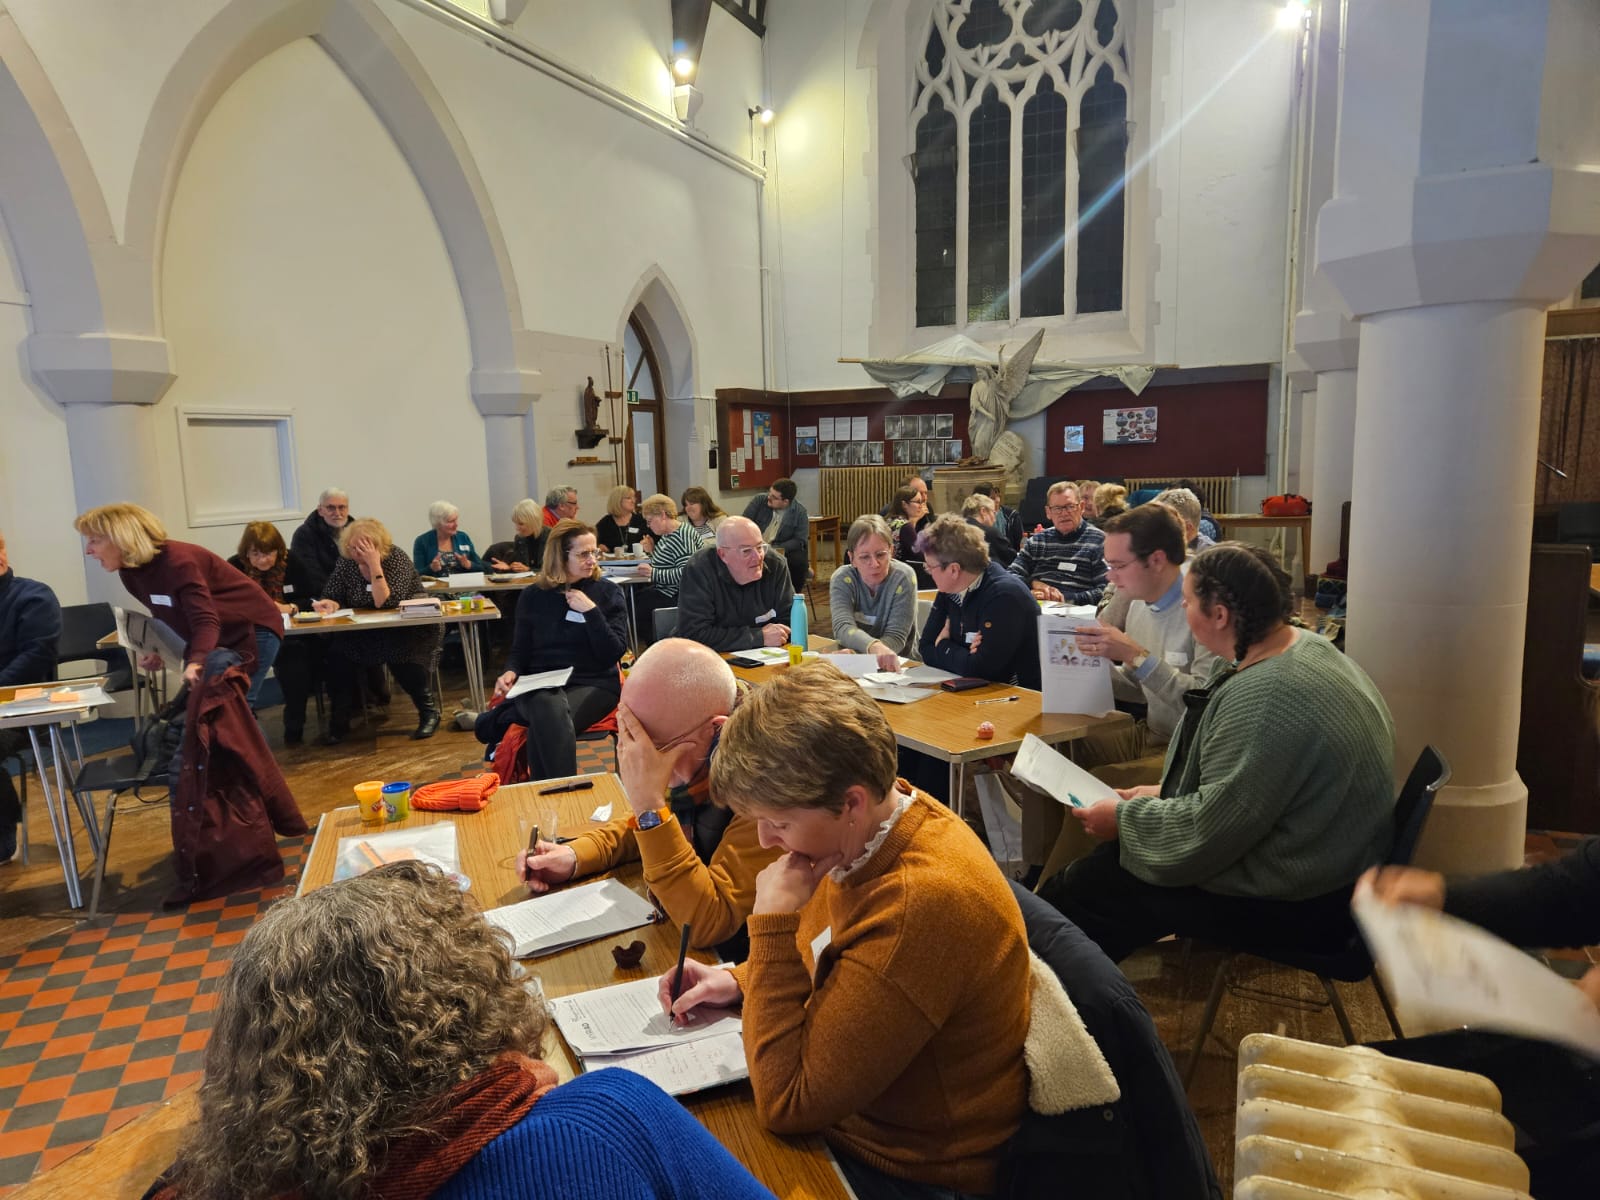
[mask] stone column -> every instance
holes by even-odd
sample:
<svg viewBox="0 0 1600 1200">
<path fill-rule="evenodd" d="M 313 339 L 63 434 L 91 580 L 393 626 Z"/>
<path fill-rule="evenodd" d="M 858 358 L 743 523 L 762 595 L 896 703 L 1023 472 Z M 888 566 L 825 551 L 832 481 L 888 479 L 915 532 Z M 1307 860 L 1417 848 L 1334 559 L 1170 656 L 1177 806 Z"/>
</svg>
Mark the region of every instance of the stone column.
<svg viewBox="0 0 1600 1200">
<path fill-rule="evenodd" d="M 1312 564 L 1307 570 L 1320 572 L 1327 563 L 1337 558 L 1342 504 L 1352 498 L 1352 456 L 1355 429 L 1358 343 L 1356 325 L 1341 312 L 1302 311 L 1294 321 L 1296 353 L 1314 375 L 1316 398 L 1311 500 L 1313 513 L 1311 549 Z M 1319 273 L 1313 283 L 1329 287 Z"/>
<path fill-rule="evenodd" d="M 1522 863 L 1526 791 L 1515 770 L 1530 534 L 1527 512 L 1497 499 L 1532 492 L 1545 309 L 1571 291 L 1600 254 L 1600 176 L 1584 168 L 1600 160 L 1592 114 L 1600 101 L 1593 61 L 1600 52 L 1600 26 L 1567 0 L 1528 0 L 1516 5 L 1348 0 L 1334 196 L 1319 214 L 1317 261 L 1359 323 L 1360 365 L 1356 389 L 1348 649 L 1381 688 L 1396 719 L 1396 776 L 1403 776 L 1424 744 L 1435 744 L 1452 764 L 1452 782 L 1438 797 L 1417 859 L 1444 871 L 1483 871 Z"/>
<path fill-rule="evenodd" d="M 510 528 L 510 512 L 517 502 L 530 495 L 537 472 L 536 439 L 534 431 L 533 406 L 541 394 L 532 388 L 540 373 L 533 369 L 490 371 L 479 369 L 472 373 L 471 383 L 474 402 L 484 421 L 487 477 L 493 529 Z"/>
</svg>

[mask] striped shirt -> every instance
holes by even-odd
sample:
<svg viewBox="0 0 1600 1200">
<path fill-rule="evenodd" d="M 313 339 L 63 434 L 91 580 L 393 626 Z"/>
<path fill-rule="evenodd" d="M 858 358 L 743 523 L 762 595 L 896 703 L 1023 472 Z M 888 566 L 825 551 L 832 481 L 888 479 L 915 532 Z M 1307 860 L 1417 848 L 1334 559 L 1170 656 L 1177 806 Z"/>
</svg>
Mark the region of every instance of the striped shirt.
<svg viewBox="0 0 1600 1200">
<path fill-rule="evenodd" d="M 1070 534 L 1062 534 L 1052 526 L 1026 539 L 1009 570 L 1031 586 L 1038 582 L 1058 588 L 1067 604 L 1096 604 L 1104 592 L 1107 581 L 1104 560 L 1104 534 L 1086 521 L 1080 521 L 1078 528 Z"/>
<path fill-rule="evenodd" d="M 683 570 L 697 551 L 711 539 L 703 538 L 687 520 L 680 520 L 675 531 L 656 541 L 650 560 L 652 569 L 651 582 L 657 593 L 666 598 L 676 598 Z"/>
</svg>

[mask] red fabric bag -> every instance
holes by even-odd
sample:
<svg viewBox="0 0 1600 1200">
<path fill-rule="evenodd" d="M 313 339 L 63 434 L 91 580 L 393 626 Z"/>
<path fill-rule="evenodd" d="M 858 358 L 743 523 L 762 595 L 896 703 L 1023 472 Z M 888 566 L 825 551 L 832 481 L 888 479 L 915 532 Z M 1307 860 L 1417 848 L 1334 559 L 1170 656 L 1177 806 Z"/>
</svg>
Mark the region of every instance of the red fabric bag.
<svg viewBox="0 0 1600 1200">
<path fill-rule="evenodd" d="M 1302 516 L 1311 514 L 1311 504 L 1305 497 L 1295 494 L 1288 494 L 1269 497 L 1261 502 L 1261 511 L 1264 516 Z"/>
</svg>

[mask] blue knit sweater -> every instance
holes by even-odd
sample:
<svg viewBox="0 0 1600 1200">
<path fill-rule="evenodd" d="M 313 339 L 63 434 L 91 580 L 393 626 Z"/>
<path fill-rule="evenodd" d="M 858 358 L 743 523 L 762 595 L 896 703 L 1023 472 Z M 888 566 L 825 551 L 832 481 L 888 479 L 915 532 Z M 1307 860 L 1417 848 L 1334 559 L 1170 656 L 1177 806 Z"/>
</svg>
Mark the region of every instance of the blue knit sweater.
<svg viewBox="0 0 1600 1200">
<path fill-rule="evenodd" d="M 496 1138 L 434 1195 L 434 1200 L 549 1200 L 759 1200 L 770 1200 L 771 1195 L 698 1121 L 656 1085 L 628 1071 L 612 1067 L 581 1076 L 541 1097 L 521 1122 Z"/>
</svg>

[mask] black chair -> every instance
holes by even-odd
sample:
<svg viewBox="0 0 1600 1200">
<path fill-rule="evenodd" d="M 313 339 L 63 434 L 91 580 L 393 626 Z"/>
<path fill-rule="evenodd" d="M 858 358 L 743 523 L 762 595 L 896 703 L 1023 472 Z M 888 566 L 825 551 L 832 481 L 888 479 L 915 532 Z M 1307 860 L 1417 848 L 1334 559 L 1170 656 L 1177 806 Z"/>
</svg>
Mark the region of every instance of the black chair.
<svg viewBox="0 0 1600 1200">
<path fill-rule="evenodd" d="M 102 602 L 62 607 L 62 633 L 58 647 L 58 663 L 62 665 L 72 662 L 91 661 L 103 664 L 108 678 L 104 687 L 107 692 L 124 690 L 133 685 L 133 676 L 123 651 L 118 647 L 101 647 L 97 643 L 108 634 L 117 632 L 116 618 L 110 604 Z"/>
<path fill-rule="evenodd" d="M 1565 544 L 1583 544 L 1590 548 L 1591 561 L 1600 561 L 1600 503 L 1585 502 L 1562 504 L 1557 513 L 1557 542 Z"/>
<path fill-rule="evenodd" d="M 658 607 L 652 612 L 653 640 L 658 641 L 675 636 L 678 620 L 678 607 Z"/>
<path fill-rule="evenodd" d="M 1396 1038 L 1404 1036 L 1380 978 L 1374 973 L 1371 955 L 1352 920 L 1350 936 L 1343 946 L 1331 951 L 1305 951 L 1283 946 L 1234 946 L 1218 968 L 1184 1074 L 1184 1087 L 1188 1088 L 1199 1063 L 1203 1045 L 1210 1032 L 1233 967 L 1241 957 L 1251 956 L 1317 975 L 1347 1044 L 1355 1043 L 1354 1033 L 1333 981 L 1356 983 L 1370 980 Z M 1450 780 L 1450 768 L 1440 752 L 1432 746 L 1426 746 L 1403 784 L 1394 809 L 1395 836 L 1385 865 L 1410 865 L 1436 793 Z"/>
<path fill-rule="evenodd" d="M 110 851 L 117 800 L 124 794 L 131 793 L 138 797 L 143 789 L 159 790 L 161 796 L 145 803 L 166 803 L 169 795 L 170 778 L 163 763 L 157 770 L 145 771 L 137 750 L 86 762 L 72 781 L 72 791 L 81 809 L 92 802 L 92 793 L 107 792 L 106 806 L 100 831 L 100 846 L 96 859 L 89 918 L 96 919 Z"/>
</svg>

